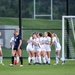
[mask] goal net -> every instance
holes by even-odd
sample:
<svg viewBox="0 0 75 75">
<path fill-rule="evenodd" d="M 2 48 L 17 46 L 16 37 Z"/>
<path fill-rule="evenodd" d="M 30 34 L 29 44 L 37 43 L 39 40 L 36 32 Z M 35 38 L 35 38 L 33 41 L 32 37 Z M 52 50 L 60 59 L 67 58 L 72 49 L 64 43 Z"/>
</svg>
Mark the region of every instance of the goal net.
<svg viewBox="0 0 75 75">
<path fill-rule="evenodd" d="M 68 59 L 75 59 L 75 16 L 62 16 L 62 60 L 63 62 L 66 58 L 67 60 L 67 53 L 69 55 Z"/>
</svg>

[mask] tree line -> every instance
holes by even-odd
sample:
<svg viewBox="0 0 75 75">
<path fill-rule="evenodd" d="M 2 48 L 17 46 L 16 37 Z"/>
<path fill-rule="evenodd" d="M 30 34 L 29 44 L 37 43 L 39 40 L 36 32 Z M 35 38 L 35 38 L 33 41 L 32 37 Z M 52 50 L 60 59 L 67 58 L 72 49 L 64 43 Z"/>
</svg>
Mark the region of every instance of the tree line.
<svg viewBox="0 0 75 75">
<path fill-rule="evenodd" d="M 19 13 L 19 0 L 0 0 L 0 17 L 18 17 Z M 53 0 L 53 18 L 56 19 L 61 19 L 62 15 L 66 15 L 66 0 Z M 25 18 L 33 18 L 34 13 L 33 8 L 34 8 L 33 5 L 33 0 L 22 0 L 22 17 Z M 36 14 L 50 14 L 51 9 L 50 4 L 50 0 L 36 0 Z M 75 9 L 75 3 L 74 5 L 75 1 L 75 0 L 69 0 L 69 15 L 75 15 L 75 12 L 74 7 Z M 50 18 L 48 17 L 43 17 L 46 18 Z"/>
</svg>

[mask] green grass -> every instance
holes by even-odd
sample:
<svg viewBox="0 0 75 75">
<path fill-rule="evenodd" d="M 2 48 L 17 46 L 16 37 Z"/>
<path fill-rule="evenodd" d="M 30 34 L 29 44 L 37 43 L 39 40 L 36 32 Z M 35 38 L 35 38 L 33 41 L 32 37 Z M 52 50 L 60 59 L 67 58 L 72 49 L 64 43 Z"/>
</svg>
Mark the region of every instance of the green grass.
<svg viewBox="0 0 75 75">
<path fill-rule="evenodd" d="M 29 66 L 27 62 L 27 59 L 24 59 L 24 65 L 25 66 L 21 67 L 18 65 L 19 66 L 9 67 L 10 62 L 11 58 L 10 60 L 8 59 L 4 59 L 4 63 L 5 65 L 4 66 L 0 65 L 0 75 L 75 75 L 75 61 L 66 61 L 65 65 L 61 65 L 61 63 L 60 61 L 59 65 L 55 66 L 53 65 L 55 61 L 55 60 L 52 59 L 51 61 L 51 65 L 31 65 Z"/>
</svg>

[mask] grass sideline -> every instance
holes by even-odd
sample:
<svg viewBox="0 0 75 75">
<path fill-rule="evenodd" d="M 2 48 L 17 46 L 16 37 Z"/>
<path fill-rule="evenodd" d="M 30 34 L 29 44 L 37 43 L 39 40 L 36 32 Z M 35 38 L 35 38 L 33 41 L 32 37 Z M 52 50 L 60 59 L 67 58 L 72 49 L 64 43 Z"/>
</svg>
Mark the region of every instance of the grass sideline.
<svg viewBox="0 0 75 75">
<path fill-rule="evenodd" d="M 51 65 L 28 65 L 27 60 L 28 59 L 24 59 L 24 66 L 22 67 L 19 66 L 9 67 L 9 65 L 11 61 L 11 59 L 4 59 L 4 63 L 5 65 L 4 66 L 0 65 L 0 75 L 75 75 L 75 61 L 69 61 L 71 60 L 67 61 L 65 61 L 67 62 L 63 65 L 62 66 L 60 61 L 59 65 L 55 66 L 53 65 L 55 61 L 55 60 L 52 59 L 51 61 Z"/>
</svg>

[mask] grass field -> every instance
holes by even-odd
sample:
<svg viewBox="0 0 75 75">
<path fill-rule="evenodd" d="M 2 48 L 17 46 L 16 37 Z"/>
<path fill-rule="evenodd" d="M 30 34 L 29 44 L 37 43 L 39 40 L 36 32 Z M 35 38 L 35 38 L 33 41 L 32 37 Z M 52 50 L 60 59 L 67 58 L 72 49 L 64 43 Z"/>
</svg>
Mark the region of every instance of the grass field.
<svg viewBox="0 0 75 75">
<path fill-rule="evenodd" d="M 0 75 L 75 75 L 75 61 L 69 61 L 71 60 L 67 61 L 66 62 L 64 65 L 61 65 L 61 61 L 59 65 L 55 66 L 53 65 L 55 61 L 55 60 L 52 59 L 51 61 L 51 65 L 30 65 L 30 67 L 27 63 L 27 59 L 24 59 L 24 65 L 25 66 L 21 67 L 18 65 L 19 66 L 9 67 L 9 65 L 11 61 L 10 60 L 12 59 L 4 59 L 4 63 L 5 65 L 4 66 L 0 65 Z"/>
</svg>

